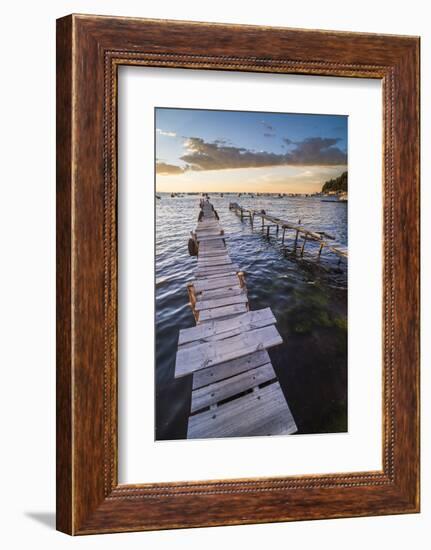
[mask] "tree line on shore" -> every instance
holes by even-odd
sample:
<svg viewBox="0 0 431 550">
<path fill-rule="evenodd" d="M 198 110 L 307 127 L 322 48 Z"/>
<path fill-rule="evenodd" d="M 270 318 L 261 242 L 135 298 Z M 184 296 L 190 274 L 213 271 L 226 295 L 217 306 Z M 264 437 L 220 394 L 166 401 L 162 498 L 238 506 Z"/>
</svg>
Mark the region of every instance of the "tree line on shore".
<svg viewBox="0 0 431 550">
<path fill-rule="evenodd" d="M 332 179 L 325 182 L 322 188 L 322 193 L 335 192 L 348 192 L 348 175 L 347 171 L 342 173 L 339 177 Z"/>
</svg>

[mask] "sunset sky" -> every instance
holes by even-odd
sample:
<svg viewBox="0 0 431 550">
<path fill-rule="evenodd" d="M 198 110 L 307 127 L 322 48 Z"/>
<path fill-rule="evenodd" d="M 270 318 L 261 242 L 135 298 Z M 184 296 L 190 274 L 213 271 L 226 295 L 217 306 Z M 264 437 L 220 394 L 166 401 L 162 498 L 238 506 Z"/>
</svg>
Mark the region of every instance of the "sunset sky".
<svg viewBox="0 0 431 550">
<path fill-rule="evenodd" d="M 325 181 L 339 175 L 347 169 L 347 116 L 298 114 L 157 108 L 155 113 L 156 131 L 156 191 L 161 192 L 228 192 L 307 193 L 320 191 Z"/>
</svg>

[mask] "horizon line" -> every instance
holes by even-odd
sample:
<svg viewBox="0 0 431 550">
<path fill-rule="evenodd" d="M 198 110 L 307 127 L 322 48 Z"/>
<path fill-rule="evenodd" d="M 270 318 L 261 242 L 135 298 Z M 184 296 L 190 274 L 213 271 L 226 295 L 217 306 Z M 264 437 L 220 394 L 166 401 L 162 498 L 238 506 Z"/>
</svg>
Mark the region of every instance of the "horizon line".
<svg viewBox="0 0 431 550">
<path fill-rule="evenodd" d="M 163 193 L 173 193 L 178 194 L 182 193 L 193 194 L 211 194 L 209 193 L 216 194 L 239 194 L 237 193 L 244 194 L 277 194 L 275 195 L 284 194 L 319 194 L 323 191 L 308 192 L 304 191 L 298 192 L 288 191 L 290 192 L 279 192 L 273 191 L 275 192 L 257 191 L 240 191 L 236 190 L 230 191 L 208 191 L 204 190 L 184 191 L 167 190 L 163 191 L 158 191 L 156 188 L 155 193 L 165 194 Z"/>
</svg>

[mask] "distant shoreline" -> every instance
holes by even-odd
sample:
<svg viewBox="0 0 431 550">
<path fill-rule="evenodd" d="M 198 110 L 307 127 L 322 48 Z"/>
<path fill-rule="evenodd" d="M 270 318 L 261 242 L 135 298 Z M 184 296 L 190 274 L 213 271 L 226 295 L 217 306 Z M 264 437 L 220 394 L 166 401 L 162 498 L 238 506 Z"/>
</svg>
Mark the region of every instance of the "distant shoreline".
<svg viewBox="0 0 431 550">
<path fill-rule="evenodd" d="M 343 193 L 336 193 L 332 192 L 326 193 L 319 192 L 313 193 L 281 193 L 259 192 L 254 192 L 232 191 L 228 192 L 220 191 L 209 191 L 201 192 L 155 191 L 156 195 L 170 196 L 174 195 L 175 197 L 188 196 L 192 196 L 199 197 L 209 195 L 221 195 L 229 197 L 235 196 L 235 197 L 239 196 L 252 198 L 269 197 L 283 198 L 308 197 L 312 198 L 335 197 Z"/>
</svg>

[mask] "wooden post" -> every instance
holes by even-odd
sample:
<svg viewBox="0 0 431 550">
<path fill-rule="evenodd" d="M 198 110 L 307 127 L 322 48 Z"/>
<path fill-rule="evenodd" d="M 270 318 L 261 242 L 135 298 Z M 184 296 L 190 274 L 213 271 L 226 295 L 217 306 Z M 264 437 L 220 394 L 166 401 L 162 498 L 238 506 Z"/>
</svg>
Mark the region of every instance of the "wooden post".
<svg viewBox="0 0 431 550">
<path fill-rule="evenodd" d="M 287 228 L 283 227 L 282 240 L 282 244 L 284 244 L 285 237 L 285 233 L 286 229 Z"/>
<path fill-rule="evenodd" d="M 264 218 L 262 214 L 261 218 L 262 222 L 262 231 L 264 227 Z"/>
<path fill-rule="evenodd" d="M 278 237 L 279 231 L 279 225 L 277 222 L 276 227 L 276 233 Z"/>
<path fill-rule="evenodd" d="M 298 229 L 296 232 L 294 244 L 294 251 L 296 255 L 297 245 L 297 244 L 299 233 Z M 299 218 L 297 224 L 300 225 L 301 221 Z"/>
<path fill-rule="evenodd" d="M 324 244 L 325 243 L 321 242 L 318 254 L 318 258 L 320 259 L 321 253 L 324 246 Z"/>
<path fill-rule="evenodd" d="M 254 221 L 254 210 L 253 212 L 250 216 L 250 220 L 252 229 L 253 229 Z"/>
<path fill-rule="evenodd" d="M 301 257 L 303 256 L 305 247 L 307 240 L 307 235 L 306 233 L 304 237 L 304 241 L 301 251 Z"/>
<path fill-rule="evenodd" d="M 199 313 L 195 310 L 196 298 L 193 283 L 187 283 L 187 288 L 189 297 L 189 301 L 191 309 L 196 321 L 197 322 L 199 318 Z"/>
<path fill-rule="evenodd" d="M 269 240 L 269 237 L 270 225 L 267 225 L 267 237 Z"/>
<path fill-rule="evenodd" d="M 296 255 L 297 245 L 297 244 L 299 233 L 298 229 L 296 232 L 294 244 L 294 249 Z"/>
<path fill-rule="evenodd" d="M 241 206 L 241 221 L 243 221 L 243 209 Z"/>
<path fill-rule="evenodd" d="M 243 271 L 239 271 L 237 274 L 239 280 L 240 286 L 241 288 L 246 290 L 245 272 Z"/>
</svg>

